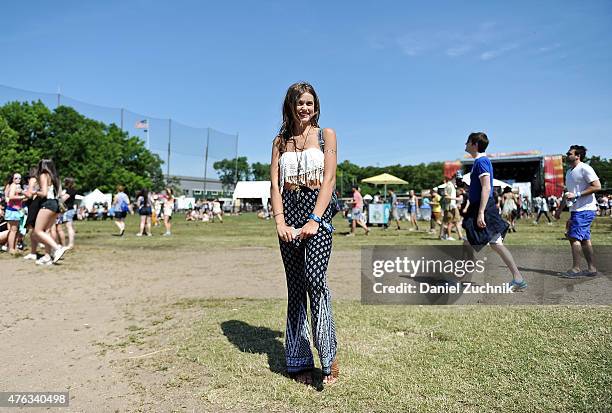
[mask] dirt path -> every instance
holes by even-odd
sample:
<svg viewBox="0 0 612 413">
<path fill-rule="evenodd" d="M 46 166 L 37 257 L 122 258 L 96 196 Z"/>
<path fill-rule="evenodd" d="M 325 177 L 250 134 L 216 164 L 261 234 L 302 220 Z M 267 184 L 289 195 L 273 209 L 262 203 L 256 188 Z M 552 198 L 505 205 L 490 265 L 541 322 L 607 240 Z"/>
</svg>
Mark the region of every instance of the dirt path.
<svg viewBox="0 0 612 413">
<path fill-rule="evenodd" d="M 2 370 L 0 377 L 0 389 L 8 391 L 71 391 L 70 411 L 126 411 L 135 399 L 142 396 L 130 383 L 122 369 L 113 367 L 118 361 L 138 354 L 100 351 L 105 344 L 124 341 L 129 327 L 145 317 L 151 306 L 162 306 L 187 298 L 222 297 L 284 298 L 286 294 L 283 270 L 278 250 L 267 248 L 242 248 L 219 251 L 160 252 L 143 251 L 136 255 L 120 252 L 75 253 L 61 265 L 42 268 L 21 259 L 11 259 L 5 255 L 0 258 L 3 282 L 3 298 L 0 308 L 0 363 Z M 336 298 L 359 298 L 359 251 L 334 252 L 330 269 L 330 283 Z"/>
</svg>

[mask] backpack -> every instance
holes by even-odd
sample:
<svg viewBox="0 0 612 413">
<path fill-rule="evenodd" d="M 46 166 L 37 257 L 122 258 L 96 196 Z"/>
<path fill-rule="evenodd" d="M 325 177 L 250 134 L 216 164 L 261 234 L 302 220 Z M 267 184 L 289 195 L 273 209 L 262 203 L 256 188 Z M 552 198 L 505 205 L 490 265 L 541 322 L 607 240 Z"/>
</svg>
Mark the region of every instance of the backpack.
<svg viewBox="0 0 612 413">
<path fill-rule="evenodd" d="M 332 219 L 341 209 L 336 192 L 334 189 L 330 201 Z M 324 146 L 325 144 L 323 136 L 323 128 L 320 128 L 318 138 L 320 149 L 323 153 L 324 151 Z"/>
<path fill-rule="evenodd" d="M 129 206 L 125 199 L 121 198 L 118 205 L 118 210 L 121 212 L 128 212 L 129 210 Z"/>
</svg>

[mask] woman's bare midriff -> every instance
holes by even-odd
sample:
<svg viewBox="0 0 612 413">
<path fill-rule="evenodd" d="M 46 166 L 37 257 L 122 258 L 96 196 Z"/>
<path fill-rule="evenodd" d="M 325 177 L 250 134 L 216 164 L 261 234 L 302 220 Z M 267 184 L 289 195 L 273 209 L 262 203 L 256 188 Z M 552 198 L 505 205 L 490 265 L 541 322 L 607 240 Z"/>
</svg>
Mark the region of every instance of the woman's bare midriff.
<svg viewBox="0 0 612 413">
<path fill-rule="evenodd" d="M 307 187 L 312 190 L 320 189 L 322 187 L 319 183 L 307 185 L 300 185 L 288 183 L 285 183 L 283 187 L 286 190 L 294 191 L 301 187 Z"/>
</svg>

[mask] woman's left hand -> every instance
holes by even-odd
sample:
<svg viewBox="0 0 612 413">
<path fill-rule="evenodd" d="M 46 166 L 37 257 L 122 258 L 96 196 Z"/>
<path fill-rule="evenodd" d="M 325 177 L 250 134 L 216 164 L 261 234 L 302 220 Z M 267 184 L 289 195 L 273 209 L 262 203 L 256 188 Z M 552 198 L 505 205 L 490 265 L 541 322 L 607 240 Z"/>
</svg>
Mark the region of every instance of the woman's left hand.
<svg viewBox="0 0 612 413">
<path fill-rule="evenodd" d="M 305 239 L 314 236 L 318 232 L 319 226 L 320 224 L 311 219 L 303 226 L 301 231 L 300 234 L 300 239 Z"/>
</svg>

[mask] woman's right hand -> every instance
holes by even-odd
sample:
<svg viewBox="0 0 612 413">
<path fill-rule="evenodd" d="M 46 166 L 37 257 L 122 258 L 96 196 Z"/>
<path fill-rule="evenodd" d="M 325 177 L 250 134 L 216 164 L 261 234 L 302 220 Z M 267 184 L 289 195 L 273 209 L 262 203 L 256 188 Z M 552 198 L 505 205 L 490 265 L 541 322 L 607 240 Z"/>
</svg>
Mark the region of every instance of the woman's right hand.
<svg viewBox="0 0 612 413">
<path fill-rule="evenodd" d="M 291 242 L 293 239 L 293 235 L 292 228 L 284 223 L 281 223 L 276 225 L 277 232 L 278 236 L 282 241 L 287 242 Z"/>
</svg>

